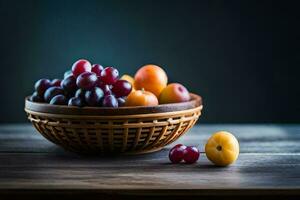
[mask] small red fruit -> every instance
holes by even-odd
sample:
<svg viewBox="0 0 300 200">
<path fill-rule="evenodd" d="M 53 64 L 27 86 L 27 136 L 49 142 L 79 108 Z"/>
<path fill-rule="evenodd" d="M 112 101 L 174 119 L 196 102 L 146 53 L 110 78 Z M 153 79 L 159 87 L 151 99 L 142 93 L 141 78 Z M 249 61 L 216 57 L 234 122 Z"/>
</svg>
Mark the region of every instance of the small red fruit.
<svg viewBox="0 0 300 200">
<path fill-rule="evenodd" d="M 198 159 L 200 154 L 199 150 L 195 147 L 189 146 L 184 149 L 184 153 L 183 160 L 186 161 L 184 162 L 188 164 L 192 164 L 196 162 L 197 162 Z"/>
<path fill-rule="evenodd" d="M 81 59 L 77 61 L 73 64 L 72 68 L 72 72 L 75 77 L 78 77 L 81 73 L 86 72 L 91 72 L 91 69 L 92 67 L 90 62 L 86 60 L 82 59 Z"/>
<path fill-rule="evenodd" d="M 111 85 L 115 83 L 118 79 L 119 74 L 118 70 L 112 67 L 107 67 L 101 71 L 100 80 L 106 84 Z"/>
<path fill-rule="evenodd" d="M 170 150 L 169 154 L 169 158 L 172 163 L 180 163 L 183 159 L 186 146 L 180 144 L 175 146 Z"/>
<path fill-rule="evenodd" d="M 104 69 L 102 65 L 98 64 L 94 64 L 92 67 L 91 71 L 95 73 L 98 77 L 100 76 L 103 69 Z"/>
</svg>

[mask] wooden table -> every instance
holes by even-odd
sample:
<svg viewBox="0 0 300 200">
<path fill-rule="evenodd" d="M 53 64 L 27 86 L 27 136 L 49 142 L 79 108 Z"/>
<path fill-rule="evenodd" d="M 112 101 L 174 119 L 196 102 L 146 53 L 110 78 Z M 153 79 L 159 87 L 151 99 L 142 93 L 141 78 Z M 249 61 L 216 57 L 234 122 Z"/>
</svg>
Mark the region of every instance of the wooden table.
<svg viewBox="0 0 300 200">
<path fill-rule="evenodd" d="M 189 145 L 197 145 L 203 152 L 205 142 L 212 133 L 219 130 L 226 130 L 235 134 L 240 142 L 240 155 L 238 160 L 234 165 L 224 168 L 216 167 L 209 162 L 203 153 L 197 164 L 190 165 L 182 164 L 170 164 L 168 157 L 169 146 L 159 152 L 145 155 L 114 157 L 89 157 L 76 155 L 65 151 L 49 142 L 36 132 L 30 124 L 0 125 L 0 199 L 15 197 L 24 198 L 34 198 L 38 199 L 42 196 L 50 198 L 62 197 L 66 198 L 79 199 L 90 197 L 103 197 L 133 199 L 137 198 L 144 199 L 159 199 L 159 196 L 178 198 L 183 195 L 202 196 L 209 199 L 218 198 L 239 199 L 241 196 L 250 195 L 254 197 L 262 195 L 270 198 L 287 196 L 297 198 L 300 194 L 300 125 L 197 125 L 177 142 Z"/>
</svg>

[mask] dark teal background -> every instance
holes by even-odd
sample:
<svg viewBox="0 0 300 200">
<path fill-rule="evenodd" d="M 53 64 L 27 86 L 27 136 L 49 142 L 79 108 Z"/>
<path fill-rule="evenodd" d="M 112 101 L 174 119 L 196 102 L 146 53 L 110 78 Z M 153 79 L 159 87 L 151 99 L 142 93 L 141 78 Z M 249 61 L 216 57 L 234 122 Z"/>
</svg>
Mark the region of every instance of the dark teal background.
<svg viewBox="0 0 300 200">
<path fill-rule="evenodd" d="M 295 1 L 181 1 L 152 1 L 148 0 L 108 1 L 43 0 L 37 1 L 28 0 L 20 1 L 15 0 L 9 1 L 0 0 L 0 44 L 1 72 L 0 87 L 1 91 L 0 106 L 0 122 L 25 122 L 26 118 L 23 108 L 23 98 L 33 92 L 33 83 L 40 78 L 61 78 L 64 71 L 70 68 L 73 62 L 80 58 L 85 58 L 93 62 L 117 67 L 121 73 L 133 74 L 142 64 L 153 63 L 160 65 L 167 71 L 170 81 L 183 83 L 190 91 L 203 95 L 205 106 L 200 122 L 222 123 L 249 122 L 299 123 L 299 44 L 299 3 Z"/>
</svg>

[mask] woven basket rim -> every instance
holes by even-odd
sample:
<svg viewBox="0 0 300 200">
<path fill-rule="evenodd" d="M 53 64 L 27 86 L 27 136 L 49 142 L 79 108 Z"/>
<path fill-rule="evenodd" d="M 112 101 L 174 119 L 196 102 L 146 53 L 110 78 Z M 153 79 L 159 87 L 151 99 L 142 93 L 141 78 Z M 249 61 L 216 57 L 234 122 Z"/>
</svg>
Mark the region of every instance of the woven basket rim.
<svg viewBox="0 0 300 200">
<path fill-rule="evenodd" d="M 156 113 L 141 114 L 123 115 L 115 115 L 109 116 L 105 115 L 101 115 L 95 116 L 97 115 L 78 115 L 60 114 L 46 113 L 29 110 L 25 108 L 25 111 L 30 114 L 37 115 L 44 117 L 62 118 L 69 119 L 117 119 L 124 119 L 143 118 L 155 118 L 171 116 L 177 115 L 180 116 L 186 113 L 193 113 L 203 109 L 203 105 L 200 105 L 200 106 L 190 109 L 185 110 L 168 112 Z"/>
<path fill-rule="evenodd" d="M 29 101 L 29 97 L 25 97 L 25 110 L 27 113 L 46 114 L 51 114 L 65 116 L 78 116 L 76 115 L 85 116 L 126 116 L 130 115 L 130 116 L 142 114 L 146 114 L 165 113 L 182 111 L 192 109 L 199 107 L 203 108 L 202 107 L 202 97 L 196 94 L 190 93 L 191 97 L 191 100 L 187 102 L 167 104 L 164 104 L 156 106 L 147 106 L 125 107 L 114 108 L 102 107 L 86 107 L 80 108 L 72 106 L 52 105 L 45 103 L 41 103 L 33 102 Z"/>
</svg>

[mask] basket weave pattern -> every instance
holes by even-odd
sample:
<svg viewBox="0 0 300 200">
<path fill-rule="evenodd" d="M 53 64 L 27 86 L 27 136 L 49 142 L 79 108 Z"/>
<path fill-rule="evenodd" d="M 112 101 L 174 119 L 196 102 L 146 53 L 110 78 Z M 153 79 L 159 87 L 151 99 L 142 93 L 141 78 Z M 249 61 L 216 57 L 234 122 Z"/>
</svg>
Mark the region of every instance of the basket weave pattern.
<svg viewBox="0 0 300 200">
<path fill-rule="evenodd" d="M 186 132 L 194 125 L 201 114 L 202 105 L 192 109 L 174 112 L 144 114 L 120 116 L 86 116 L 53 114 L 36 112 L 27 110 L 28 118 L 33 124 L 36 129 L 46 138 L 54 143 L 59 145 L 68 150 L 83 153 L 105 153 L 110 152 L 143 153 L 156 151 L 173 142 Z"/>
</svg>

